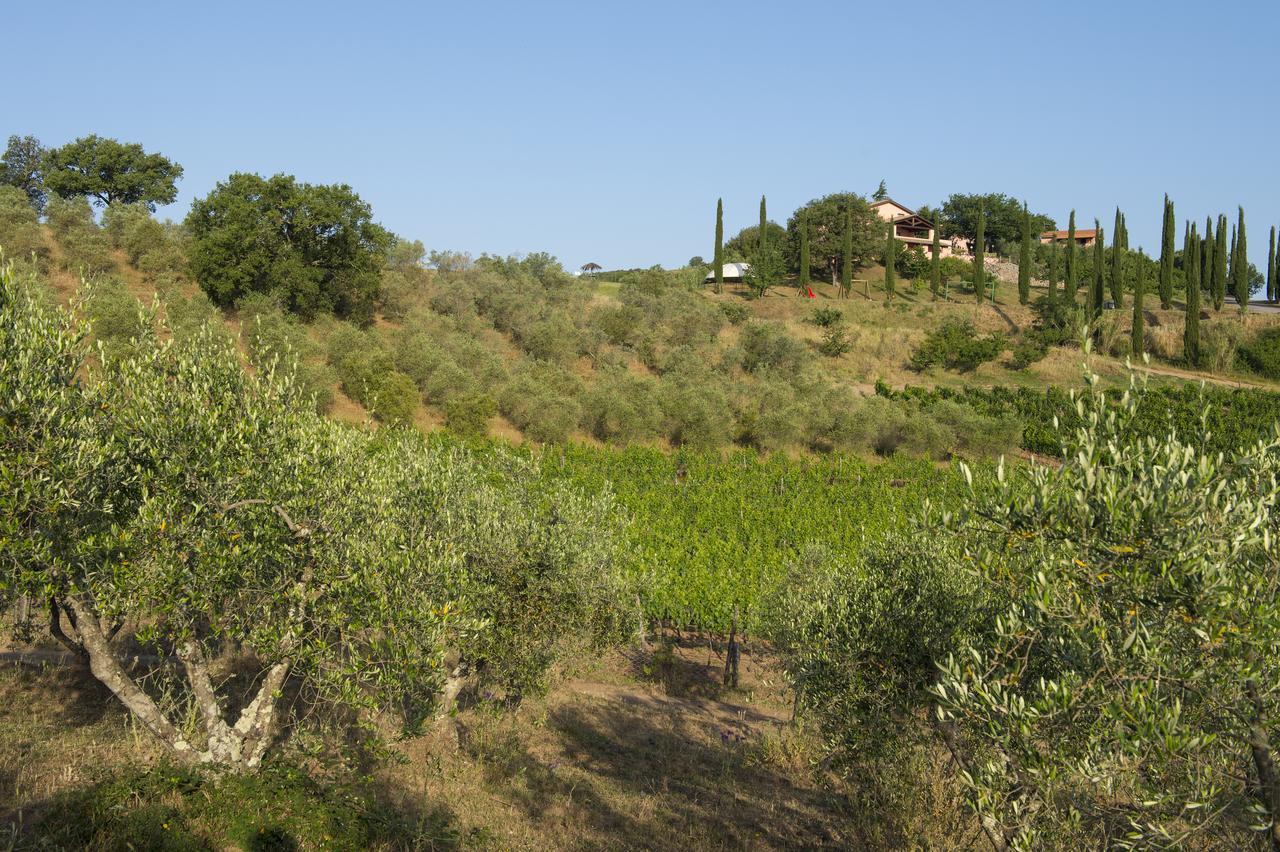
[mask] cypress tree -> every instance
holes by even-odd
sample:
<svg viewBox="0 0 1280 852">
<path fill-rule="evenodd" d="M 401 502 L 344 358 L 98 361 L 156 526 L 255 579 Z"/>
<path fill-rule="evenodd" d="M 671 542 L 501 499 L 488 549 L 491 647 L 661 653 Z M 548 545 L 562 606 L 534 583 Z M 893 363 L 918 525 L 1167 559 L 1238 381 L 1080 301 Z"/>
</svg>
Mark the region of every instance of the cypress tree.
<svg viewBox="0 0 1280 852">
<path fill-rule="evenodd" d="M 1105 235 L 1099 221 L 1095 218 L 1095 237 L 1093 261 L 1093 282 L 1089 301 L 1090 313 L 1090 318 L 1095 321 L 1101 317 L 1103 304 L 1105 300 L 1105 253 L 1104 242 Z"/>
<path fill-rule="evenodd" d="M 1117 308 L 1123 307 L 1123 301 L 1122 258 L 1124 249 L 1123 242 L 1123 218 L 1117 206 L 1115 217 L 1110 273 L 1110 283 L 1111 299 Z"/>
<path fill-rule="evenodd" d="M 1167 194 L 1164 198 L 1164 210 L 1162 227 L 1160 269 L 1158 285 L 1160 304 L 1162 309 L 1169 309 L 1172 304 L 1176 221 L 1174 215 L 1174 207 Z"/>
<path fill-rule="evenodd" d="M 886 302 L 891 302 L 896 292 L 896 242 L 894 225 L 890 221 L 887 228 L 887 242 L 885 252 L 885 266 L 884 285 Z"/>
<path fill-rule="evenodd" d="M 1074 305 L 1078 284 L 1078 272 L 1076 260 L 1076 238 L 1075 211 L 1071 210 L 1065 257 L 1065 288 L 1066 300 L 1069 305 Z"/>
<path fill-rule="evenodd" d="M 1238 222 L 1236 233 L 1235 248 L 1232 259 L 1233 263 L 1232 274 L 1234 282 L 1234 294 L 1242 312 L 1248 310 L 1251 293 L 1251 285 L 1249 279 L 1249 265 L 1247 251 L 1247 242 L 1244 213 L 1242 206 L 1238 208 Z"/>
<path fill-rule="evenodd" d="M 1201 360 L 1199 331 L 1200 299 L 1199 259 L 1200 244 L 1195 225 L 1191 224 L 1186 243 L 1187 247 L 1184 251 L 1184 270 L 1186 274 L 1186 310 L 1184 328 L 1184 356 L 1189 366 L 1194 367 L 1198 366 Z"/>
<path fill-rule="evenodd" d="M 1143 304 L 1145 295 L 1144 264 L 1145 257 L 1140 253 L 1134 256 L 1132 264 L 1134 268 L 1133 281 L 1133 308 L 1131 338 L 1131 354 L 1135 357 L 1140 357 L 1145 351 Z"/>
<path fill-rule="evenodd" d="M 807 223 L 802 217 L 798 222 L 800 233 L 799 282 L 799 286 L 802 291 L 807 290 L 810 283 L 810 255 L 808 229 Z"/>
<path fill-rule="evenodd" d="M 1031 258 L 1031 222 L 1027 205 L 1024 201 L 1023 210 L 1021 238 L 1018 271 L 1018 281 L 1019 303 L 1026 306 L 1030 300 Z"/>
<path fill-rule="evenodd" d="M 985 212 L 980 206 L 977 218 L 973 276 L 975 296 L 978 304 L 982 303 L 985 295 L 984 256 L 985 228 Z"/>
<path fill-rule="evenodd" d="M 1226 292 L 1236 300 L 1238 309 L 1243 310 L 1237 297 L 1237 289 L 1235 276 L 1237 267 L 1237 247 L 1236 228 L 1233 223 L 1231 233 L 1230 247 L 1228 255 L 1228 264 L 1226 276 Z"/>
<path fill-rule="evenodd" d="M 1201 289 L 1207 293 L 1210 305 L 1214 307 L 1213 290 L 1213 269 L 1216 240 L 1213 229 L 1213 216 L 1207 216 L 1201 250 L 1200 263 L 1201 267 L 1200 276 Z"/>
<path fill-rule="evenodd" d="M 722 199 L 717 200 L 714 253 L 713 257 L 715 280 L 715 293 L 721 293 L 723 286 L 723 206 Z"/>
<path fill-rule="evenodd" d="M 1048 245 L 1047 284 L 1046 303 L 1051 306 L 1057 305 L 1057 290 L 1059 253 L 1055 236 Z"/>
<path fill-rule="evenodd" d="M 1122 248 L 1129 251 L 1129 237 L 1127 229 L 1127 220 L 1123 213 L 1121 216 L 1121 224 L 1122 244 Z"/>
<path fill-rule="evenodd" d="M 841 294 L 842 298 L 847 298 L 850 291 L 852 280 L 852 234 L 853 224 L 852 209 L 849 209 L 846 214 L 845 226 L 842 236 L 842 261 Z"/>
<path fill-rule="evenodd" d="M 1277 284 L 1276 277 L 1276 229 L 1274 225 L 1270 229 L 1269 249 L 1266 274 L 1267 300 L 1273 303 L 1277 301 L 1277 297 L 1276 288 Z"/>
<path fill-rule="evenodd" d="M 763 194 L 760 202 L 759 213 L 760 219 L 758 237 L 758 247 L 762 253 L 766 247 L 767 241 L 767 231 L 766 227 L 767 223 L 766 204 L 766 200 Z"/>
<path fill-rule="evenodd" d="M 933 231 L 931 269 L 931 288 L 933 297 L 936 301 L 941 292 L 940 240 L 939 231 L 935 221 Z"/>
<path fill-rule="evenodd" d="M 1213 269 L 1211 289 L 1211 293 L 1215 311 L 1221 311 L 1225 303 L 1228 252 L 1227 247 L 1227 220 L 1225 214 L 1220 214 L 1217 223 L 1213 253 Z"/>
</svg>

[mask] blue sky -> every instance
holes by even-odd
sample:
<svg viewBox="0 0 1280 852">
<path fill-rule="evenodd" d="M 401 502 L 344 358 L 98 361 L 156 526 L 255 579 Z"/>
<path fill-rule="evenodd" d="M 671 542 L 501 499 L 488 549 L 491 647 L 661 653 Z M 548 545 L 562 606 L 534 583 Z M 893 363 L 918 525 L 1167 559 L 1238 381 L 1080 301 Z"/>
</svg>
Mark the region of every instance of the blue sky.
<svg viewBox="0 0 1280 852">
<path fill-rule="evenodd" d="M 572 268 L 591 260 L 610 267 L 674 265 L 711 252 L 715 200 L 724 196 L 728 235 L 755 221 L 762 192 L 776 221 L 811 198 L 842 189 L 869 194 L 883 177 L 893 197 L 909 206 L 937 203 L 951 192 L 1006 191 L 1064 223 L 1073 206 L 1083 224 L 1098 216 L 1108 228 L 1117 203 L 1126 211 L 1132 244 L 1158 251 L 1162 194 L 1173 195 L 1179 220 L 1246 207 L 1251 258 L 1263 266 L 1269 225 L 1280 222 L 1279 2 L 1242 0 L 1220 10 L 1185 2 L 781 3 L 276 3 L 25 3 L 5 11 L 7 77 L 0 133 L 32 133 L 53 146 L 91 132 L 138 142 L 183 164 L 179 199 L 161 214 L 181 219 L 192 202 L 233 171 L 287 172 L 309 182 L 349 182 L 388 228 L 434 248 L 498 253 L 553 252 Z"/>
</svg>

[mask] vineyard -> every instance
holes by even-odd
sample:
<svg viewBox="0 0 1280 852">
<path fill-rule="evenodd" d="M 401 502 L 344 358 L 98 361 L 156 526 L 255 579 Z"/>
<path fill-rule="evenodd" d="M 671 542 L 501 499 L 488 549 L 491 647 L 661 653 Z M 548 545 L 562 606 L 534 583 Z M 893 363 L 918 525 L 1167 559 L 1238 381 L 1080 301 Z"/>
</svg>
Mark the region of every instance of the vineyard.
<svg viewBox="0 0 1280 852">
<path fill-rule="evenodd" d="M 541 470 L 552 479 L 564 479 L 590 492 L 610 488 L 628 516 L 628 561 L 649 617 L 680 626 L 726 631 L 737 613 L 739 625 L 750 631 L 758 613 L 758 607 L 805 545 L 818 540 L 836 553 L 852 557 L 869 541 L 900 527 L 921 513 L 926 498 L 940 504 L 959 494 L 964 482 L 954 470 L 919 459 L 896 457 L 877 463 L 841 455 L 796 459 L 741 450 L 726 457 L 715 451 L 685 451 L 672 454 L 645 448 L 614 450 L 573 445 L 541 453 Z"/>
<path fill-rule="evenodd" d="M 1130 426 L 1138 438 L 1161 438 L 1172 431 L 1204 453 L 1233 453 L 1272 436 L 1280 417 L 1280 394 L 1257 389 L 1182 384 L 1153 386 L 1145 391 Z M 960 389 L 908 387 L 898 392 L 878 383 L 876 393 L 887 398 L 915 400 L 927 405 L 944 399 L 962 403 L 990 416 L 1015 417 L 1023 423 L 1021 447 L 1030 452 L 1054 457 L 1062 453 L 1064 437 L 1071 437 L 1084 421 L 1070 390 L 1054 386 L 1043 389 L 997 387 L 989 389 L 968 386 Z M 1114 400 L 1119 400 L 1124 392 L 1115 390 L 1106 392 Z"/>
</svg>

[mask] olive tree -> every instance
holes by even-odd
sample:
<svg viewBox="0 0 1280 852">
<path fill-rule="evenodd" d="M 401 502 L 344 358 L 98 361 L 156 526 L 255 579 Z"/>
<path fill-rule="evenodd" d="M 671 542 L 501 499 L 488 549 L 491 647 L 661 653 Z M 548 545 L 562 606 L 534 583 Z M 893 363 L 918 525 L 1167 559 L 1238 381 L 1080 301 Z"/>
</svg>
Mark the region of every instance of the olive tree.
<svg viewBox="0 0 1280 852">
<path fill-rule="evenodd" d="M 50 629 L 178 760 L 253 770 L 287 727 L 286 695 L 301 695 L 299 706 L 333 703 L 367 711 L 395 711 L 410 726 L 444 709 L 469 685 L 497 690 L 513 700 L 537 685 L 571 638 L 614 629 L 618 590 L 613 512 L 608 498 L 588 498 L 540 479 L 532 467 L 501 452 L 482 457 L 423 440 L 413 430 L 388 428 L 372 434 L 318 416 L 288 374 L 271 368 L 246 372 L 229 340 L 209 327 L 165 343 L 149 316 L 126 358 L 98 352 L 90 363 L 83 320 L 62 309 L 45 307 L 6 270 L 0 286 L 0 605 L 21 596 L 46 603 Z M 154 648 L 158 663 L 177 672 L 184 702 L 165 701 L 127 661 L 129 638 Z M 255 673 L 247 679 L 226 674 L 231 665 Z"/>
<path fill-rule="evenodd" d="M 1280 848 L 1280 788 L 1273 737 L 1280 718 L 1280 551 L 1276 536 L 1277 499 L 1280 495 L 1280 445 L 1274 435 L 1232 458 L 1202 451 L 1202 436 L 1171 434 L 1159 440 L 1132 438 L 1130 422 L 1143 391 L 1136 379 L 1121 400 L 1108 402 L 1091 375 L 1088 390 L 1076 403 L 1084 423 L 1058 467 L 1034 465 L 1007 476 L 1001 465 L 997 483 L 946 518 L 941 533 L 952 536 L 979 587 L 1009 602 L 990 630 L 946 656 L 935 688 L 939 721 L 961 765 L 971 804 L 995 848 L 1207 845 L 1233 849 L 1249 843 L 1249 825 L 1270 848 Z"/>
</svg>

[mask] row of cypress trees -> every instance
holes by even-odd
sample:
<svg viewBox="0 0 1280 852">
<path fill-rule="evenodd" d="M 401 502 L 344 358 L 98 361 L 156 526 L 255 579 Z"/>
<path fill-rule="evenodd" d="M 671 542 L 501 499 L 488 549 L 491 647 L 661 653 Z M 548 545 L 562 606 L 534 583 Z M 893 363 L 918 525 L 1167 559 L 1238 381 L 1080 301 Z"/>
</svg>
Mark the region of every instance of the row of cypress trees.
<svg viewBox="0 0 1280 852">
<path fill-rule="evenodd" d="M 1200 290 L 1206 291 L 1214 311 L 1222 311 L 1228 291 L 1243 311 L 1248 309 L 1250 290 L 1246 229 L 1243 208 L 1239 207 L 1228 250 L 1226 214 L 1206 218 L 1204 237 L 1200 237 L 1193 222 L 1184 226 L 1183 267 L 1187 290 L 1187 339 L 1196 341 L 1188 350 L 1198 349 Z M 1104 231 L 1096 218 L 1092 277 L 1087 300 L 1088 316 L 1100 317 L 1107 287 L 1117 308 L 1124 303 L 1124 259 L 1129 247 L 1126 218 L 1117 206 L 1112 234 L 1112 254 L 1107 269 Z M 1164 199 L 1158 289 L 1161 309 L 1169 310 L 1173 305 L 1176 221 L 1174 203 L 1166 193 Z M 1024 201 L 1018 269 L 1018 294 L 1021 305 L 1030 303 L 1032 228 L 1028 206 Z M 1074 304 L 1079 286 L 1076 239 L 1076 216 L 1072 209 L 1064 255 L 1064 298 Z M 1278 254 L 1276 228 L 1272 225 L 1265 273 L 1266 301 L 1280 304 L 1280 258 Z M 976 299 L 980 304 L 987 296 L 983 263 L 985 215 L 979 210 L 976 239 L 974 285 Z M 723 200 L 717 199 L 714 261 L 715 292 L 723 292 Z M 886 247 L 886 298 L 891 300 L 896 290 L 896 241 L 890 224 Z M 810 284 L 809 229 L 800 228 L 799 286 L 802 290 Z M 939 230 L 935 227 L 932 249 L 931 288 L 935 298 L 941 293 Z M 1047 299 L 1051 304 L 1057 301 L 1057 252 L 1050 252 Z M 852 284 L 851 245 L 845 245 L 840 288 L 846 296 Z M 766 198 L 761 196 L 759 235 L 762 250 L 767 236 Z M 851 222 L 846 222 L 844 242 L 851 243 Z M 990 297 L 994 304 L 996 296 L 996 280 L 992 278 Z M 1191 316 L 1194 301 L 1196 317 Z"/>
</svg>

